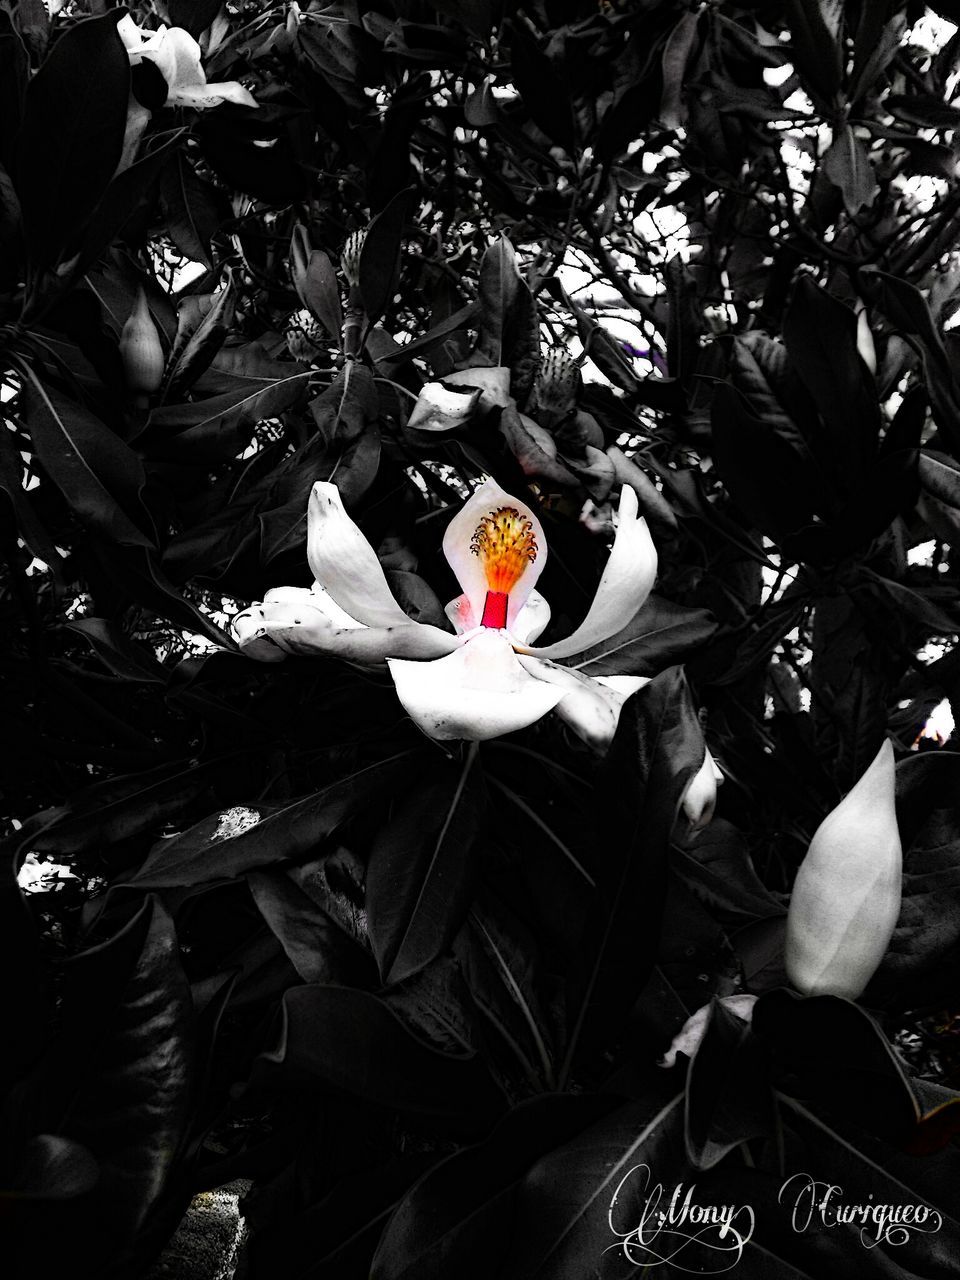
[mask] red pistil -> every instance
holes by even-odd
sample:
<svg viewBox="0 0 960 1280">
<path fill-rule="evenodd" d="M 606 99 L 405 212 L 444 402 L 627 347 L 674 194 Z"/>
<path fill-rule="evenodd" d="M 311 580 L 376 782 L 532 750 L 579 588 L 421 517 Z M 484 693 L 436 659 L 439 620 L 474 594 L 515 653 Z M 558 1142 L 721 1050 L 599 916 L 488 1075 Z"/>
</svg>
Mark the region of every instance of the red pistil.
<svg viewBox="0 0 960 1280">
<path fill-rule="evenodd" d="M 496 591 L 487 591 L 481 623 L 483 627 L 497 629 L 504 629 L 507 624 L 508 593 Z"/>
</svg>

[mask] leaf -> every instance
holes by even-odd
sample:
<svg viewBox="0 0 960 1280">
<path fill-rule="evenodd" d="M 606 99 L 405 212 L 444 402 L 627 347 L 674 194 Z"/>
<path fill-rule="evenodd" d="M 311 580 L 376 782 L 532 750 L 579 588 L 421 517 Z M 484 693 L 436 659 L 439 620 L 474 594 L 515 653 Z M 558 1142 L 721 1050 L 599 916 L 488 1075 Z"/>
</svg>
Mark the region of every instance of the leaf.
<svg viewBox="0 0 960 1280">
<path fill-rule="evenodd" d="M 290 259 L 293 283 L 302 303 L 324 327 L 331 338 L 340 345 L 343 319 L 338 279 L 334 268 L 327 254 L 322 250 L 312 249 L 306 228 L 298 222 L 293 231 Z"/>
<path fill-rule="evenodd" d="M 336 445 L 343 447 L 356 441 L 368 427 L 376 422 L 379 415 L 379 402 L 372 372 L 363 366 L 350 364 L 346 367 L 327 388 L 311 401 L 309 407 L 325 445 L 329 447 Z"/>
<path fill-rule="evenodd" d="M 194 324 L 189 306 L 181 305 L 181 313 L 178 317 L 178 331 L 167 369 L 162 395 L 165 401 L 174 391 L 181 392 L 189 388 L 210 365 L 225 342 L 232 324 L 237 300 L 232 271 L 229 267 L 227 282 L 218 292 L 210 295 L 209 306 L 198 323 Z M 190 316 L 182 326 L 181 315 Z"/>
<path fill-rule="evenodd" d="M 92 564 L 100 575 L 104 596 L 111 594 L 119 607 L 127 607 L 132 599 L 137 601 L 157 615 L 184 629 L 190 636 L 201 635 L 222 648 L 235 649 L 235 642 L 213 622 L 210 617 L 182 595 L 164 574 L 152 549 L 147 547 L 113 545 L 91 535 L 86 548 Z"/>
<path fill-rule="evenodd" d="M 845 209 L 851 216 L 855 215 L 865 206 L 872 205 L 879 189 L 875 171 L 871 162 L 868 150 L 851 126 L 844 124 L 835 134 L 834 139 L 823 158 L 821 172 L 830 182 L 840 190 Z"/>
<path fill-rule="evenodd" d="M 824 995 L 805 998 L 783 989 L 761 995 L 754 1007 L 752 1024 L 754 1032 L 770 1047 L 776 1086 L 783 1092 L 800 1099 L 810 1099 L 845 1121 L 850 1119 L 868 1133 L 884 1135 L 898 1141 L 910 1135 L 921 1112 L 902 1064 L 871 1016 L 853 1002 L 840 997 Z"/>
<path fill-rule="evenodd" d="M 663 47 L 662 60 L 663 94 L 660 101 L 659 120 L 665 129 L 676 130 L 683 124 L 686 118 L 682 95 L 686 73 L 697 38 L 699 22 L 699 12 L 691 11 L 683 14 L 671 32 Z"/>
<path fill-rule="evenodd" d="M 6 493 L 16 524 L 18 535 L 34 555 L 48 565 L 56 581 L 61 581 L 63 576 L 62 559 L 51 534 L 45 527 L 35 507 L 35 500 L 23 487 L 24 463 L 12 432 L 4 427 L 0 432 L 0 491 Z"/>
<path fill-rule="evenodd" d="M 919 454 L 919 477 L 924 490 L 956 510 L 960 510 L 960 466 L 949 455 L 926 449 Z"/>
<path fill-rule="evenodd" d="M 182 151 L 178 151 L 161 172 L 160 199 L 166 227 L 174 243 L 188 259 L 202 263 L 209 269 L 213 270 L 214 262 L 211 253 L 211 241 L 229 217 L 229 209 L 217 188 L 200 178 Z"/>
<path fill-rule="evenodd" d="M 360 289 L 366 313 L 368 327 L 372 327 L 387 310 L 396 290 L 400 271 L 400 253 L 405 229 L 419 203 L 419 197 L 415 188 L 409 186 L 395 195 L 384 209 L 371 221 L 361 250 L 358 269 Z"/>
<path fill-rule="evenodd" d="M 174 839 L 158 843 L 129 883 L 145 889 L 199 884 L 240 875 L 282 860 L 295 860 L 313 852 L 343 824 L 391 786 L 397 786 L 408 775 L 412 754 L 405 752 L 360 770 L 311 795 L 265 815 L 256 807 L 243 808 L 237 823 L 222 813 L 213 814 Z"/>
<path fill-rule="evenodd" d="M 35 271 L 55 263 L 69 237 L 89 217 L 108 186 L 120 160 L 126 124 L 130 84 L 130 62 L 117 30 L 117 17 L 111 13 L 77 22 L 61 35 L 28 86 L 20 144 L 18 191 L 23 209 L 25 237 Z"/>
<path fill-rule="evenodd" d="M 261 420 L 276 416 L 292 408 L 307 390 L 309 373 L 297 372 L 275 381 L 255 381 L 215 396 L 174 405 L 167 404 L 151 410 L 147 425 L 136 443 L 153 456 L 195 457 L 197 465 L 205 466 L 211 449 L 216 450 L 221 441 L 236 447 L 235 453 L 241 450 L 253 427 Z"/>
<path fill-rule="evenodd" d="M 488 896 L 475 903 L 453 946 L 473 1000 L 511 1052 L 514 1070 L 519 1068 L 540 1087 L 555 1088 L 558 1051 L 562 1053 L 563 1015 L 558 997 L 550 989 L 550 976 L 545 971 L 537 940 L 504 903 Z"/>
<path fill-rule="evenodd" d="M 260 1055 L 255 1074 L 302 1088 L 311 1085 L 344 1091 L 381 1107 L 427 1115 L 469 1117 L 477 1124 L 490 1119 L 501 1104 L 482 1063 L 474 1056 L 441 1054 L 413 1036 L 378 997 L 365 991 L 325 985 L 313 985 L 290 988 L 283 995 L 283 1025 L 277 1047 Z"/>
<path fill-rule="evenodd" d="M 134 218 L 150 201 L 162 170 L 178 145 L 185 131 L 179 128 L 165 135 L 152 135 L 147 144 L 150 149 L 135 163 L 112 179 L 79 240 L 71 240 L 71 248 L 76 247 L 76 256 L 70 260 L 69 267 L 61 278 L 62 288 L 72 287 L 92 266 Z"/>
<path fill-rule="evenodd" d="M 126 636 L 117 625 L 104 618 L 86 617 L 66 623 L 68 629 L 77 633 L 85 639 L 92 650 L 112 674 L 123 680 L 166 685 L 167 673 L 149 649 Z"/>
<path fill-rule="evenodd" d="M 872 301 L 895 327 L 903 333 L 919 339 L 929 393 L 935 419 L 941 431 L 955 449 L 960 442 L 960 432 L 957 427 L 959 395 L 948 353 L 927 301 L 918 288 L 908 281 L 870 266 L 864 269 L 860 281 L 864 297 Z"/>
<path fill-rule="evenodd" d="M 479 320 L 476 350 L 494 366 L 503 365 L 503 335 L 510 314 L 515 305 L 522 281 L 512 244 L 506 235 L 502 235 L 485 250 L 480 266 L 479 287 Z"/>
<path fill-rule="evenodd" d="M 945 751 L 908 757 L 897 767 L 897 812 L 904 852 L 904 875 L 901 911 L 890 946 L 870 989 L 885 997 L 924 999 L 933 980 L 950 985 L 955 981 L 955 951 L 960 935 L 960 818 L 954 799 L 960 776 L 960 753 Z"/>
<path fill-rule="evenodd" d="M 715 817 L 706 828 L 693 834 L 682 848 L 675 845 L 672 854 L 674 869 L 689 889 L 726 928 L 741 926 L 757 919 L 786 914 L 783 905 L 764 885 L 758 876 L 749 855 L 743 835 L 727 821 Z"/>
<path fill-rule="evenodd" d="M 277 938 L 301 979 L 306 983 L 337 984 L 348 986 L 374 986 L 376 972 L 368 954 L 282 870 L 248 872 L 247 879 L 253 898 L 265 921 Z"/>
<path fill-rule="evenodd" d="M 151 548 L 154 544 L 150 521 L 140 499 L 146 479 L 140 458 L 93 413 L 30 373 L 22 391 L 24 417 L 28 421 L 39 461 L 79 519 L 120 546 Z"/>
<path fill-rule="evenodd" d="M 747 1024 L 713 999 L 703 1036 L 692 1060 L 686 1084 L 685 1138 L 688 1157 L 696 1169 L 710 1169 L 738 1146 L 754 1137 L 772 1137 L 776 1128 L 775 1102 L 763 1052 Z"/>
<path fill-rule="evenodd" d="M 223 6 L 223 0 L 167 0 L 167 8 L 171 26 L 185 28 L 196 40 L 211 25 Z"/>
<path fill-rule="evenodd" d="M 478 313 L 478 303 L 470 302 L 434 326 L 425 333 L 396 349 L 391 348 L 389 353 L 375 358 L 375 363 L 379 364 L 388 363 L 397 368 L 415 356 L 427 355 L 448 336 L 468 326 Z"/>
<path fill-rule="evenodd" d="M 95 1186 L 100 1176 L 99 1166 L 87 1149 L 76 1142 L 51 1134 L 40 1134 L 28 1140 L 23 1155 L 17 1190 L 0 1194 L 4 1199 L 27 1200 L 61 1200 L 84 1194 Z"/>
<path fill-rule="evenodd" d="M 498 1273 L 498 1280 L 584 1280 L 607 1249 L 619 1249 L 619 1237 L 635 1231 L 641 1216 L 645 1184 L 643 1170 L 654 1171 L 656 1181 L 666 1186 L 680 1182 L 687 1164 L 682 1158 L 683 1095 L 674 1095 L 672 1084 L 665 1082 L 650 1090 L 642 1100 L 628 1102 L 540 1159 L 523 1180 L 518 1191 L 515 1220 L 505 1261 Z"/>
<path fill-rule="evenodd" d="M 576 1058 L 593 1057 L 614 1038 L 626 1012 L 643 987 L 655 963 L 667 883 L 667 857 L 669 841 L 686 788 L 703 763 L 704 745 L 698 719 L 682 669 L 674 666 L 625 702 L 616 733 L 600 772 L 596 789 L 597 842 L 604 855 L 600 866 L 604 874 L 591 907 L 583 953 L 588 962 L 576 997 L 564 1078 Z"/>
<path fill-rule="evenodd" d="M 497 1275 L 515 1227 L 517 1188 L 532 1166 L 555 1148 L 563 1145 L 614 1107 L 614 1100 L 602 1097 L 559 1095 L 531 1099 L 507 1114 L 484 1143 L 450 1155 L 425 1174 L 404 1197 L 385 1228 L 370 1270 L 370 1280 L 445 1280 L 451 1273 Z"/>
<path fill-rule="evenodd" d="M 840 452 L 851 483 L 857 479 L 857 470 L 875 457 L 879 438 L 880 413 L 874 381 L 858 352 L 856 314 L 805 275 L 798 282 L 784 317 L 783 336 L 791 361 L 832 433 L 829 445 Z"/>
<path fill-rule="evenodd" d="M 522 20 L 516 20 L 512 26 L 510 50 L 513 81 L 531 118 L 549 139 L 573 154 L 576 148 L 576 131 L 569 87 L 549 57 L 541 50 L 537 41 Z"/>
<path fill-rule="evenodd" d="M 777 539 L 812 522 L 815 512 L 826 508 L 828 499 L 821 471 L 791 419 L 773 409 L 773 396 L 755 394 L 767 385 L 759 381 L 748 397 L 732 386 L 724 384 L 717 388 L 711 408 L 711 424 L 717 470 L 735 502 L 760 529 Z M 778 485 L 778 479 L 788 473 L 792 479 L 790 487 Z"/>
<path fill-rule="evenodd" d="M 235 757 L 226 756 L 186 767 L 182 761 L 143 772 L 121 776 L 90 784 L 76 796 L 53 811 L 43 831 L 35 837 L 30 847 L 39 852 L 51 852 L 61 856 L 83 853 L 106 845 L 119 843 L 160 827 L 165 821 L 180 816 L 194 800 L 215 785 L 229 779 L 238 762 Z"/>
<path fill-rule="evenodd" d="M 624 674 L 655 675 L 667 665 L 688 658 L 691 651 L 706 643 L 716 632 L 718 624 L 708 610 L 683 607 L 652 594 L 624 630 L 586 651 L 573 666 L 591 676 Z"/>
<path fill-rule="evenodd" d="M 107 942 L 82 952 L 70 961 L 63 995 L 61 1031 L 50 1049 L 37 1082 L 37 1119 L 42 1128 L 84 1145 L 101 1167 L 92 1203 L 85 1200 L 65 1237 L 35 1240 L 34 1254 L 39 1268 L 76 1258 L 71 1274 L 95 1274 L 91 1265 L 129 1249 L 171 1176 L 185 1134 L 194 1081 L 190 1041 L 192 1006 L 189 987 L 180 966 L 177 940 L 170 917 L 156 899 L 150 896 L 125 928 Z"/>
<path fill-rule="evenodd" d="M 839 42 L 825 19 L 825 0 L 788 0 L 787 10 L 794 60 L 804 86 L 819 107 L 832 110 L 842 85 L 843 73 L 843 60 Z"/>
<path fill-rule="evenodd" d="M 30 74 L 30 58 L 23 42 L 13 25 L 10 15 L 5 11 L 0 21 L 0 161 L 7 172 L 12 174 L 16 166 L 17 146 L 22 130 L 22 119 L 25 103 L 25 93 Z"/>
<path fill-rule="evenodd" d="M 279 1274 L 301 1280 L 320 1280 L 331 1275 L 368 1277 L 371 1259 L 384 1225 L 407 1190 L 436 1160 L 430 1153 L 411 1153 L 351 1176 L 344 1176 L 325 1198 L 293 1217 L 285 1215 L 278 1221 L 256 1226 L 245 1249 L 245 1261 L 249 1258 L 250 1280 L 266 1280 Z"/>
<path fill-rule="evenodd" d="M 471 851 L 486 810 L 487 796 L 478 751 L 470 748 L 460 769 L 437 770 L 433 778 L 406 797 L 373 842 L 367 873 L 367 909 L 371 942 L 385 983 L 392 984 L 411 977 L 446 949 L 460 925 L 473 894 L 474 869 Z"/>
</svg>

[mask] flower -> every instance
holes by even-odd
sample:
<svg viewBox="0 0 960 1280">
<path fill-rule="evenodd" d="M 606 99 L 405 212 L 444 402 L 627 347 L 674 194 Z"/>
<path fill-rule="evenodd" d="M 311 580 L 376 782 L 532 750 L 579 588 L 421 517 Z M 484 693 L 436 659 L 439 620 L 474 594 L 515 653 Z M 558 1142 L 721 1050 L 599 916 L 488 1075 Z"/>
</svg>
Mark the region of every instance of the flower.
<svg viewBox="0 0 960 1280">
<path fill-rule="evenodd" d="M 887 739 L 865 773 L 818 827 L 796 876 L 788 912 L 785 957 L 786 971 L 795 988 L 805 995 L 831 994 L 855 999 L 863 992 L 885 954 L 899 916 L 902 890 L 902 850 L 895 809 L 895 771 L 892 745 Z"/>
<path fill-rule="evenodd" d="M 708 825 L 712 818 L 716 804 L 718 787 L 723 781 L 723 775 L 713 758 L 709 750 L 705 748 L 705 757 L 700 769 L 688 786 L 682 800 L 683 811 L 694 830 L 698 830 Z"/>
<path fill-rule="evenodd" d="M 236 81 L 208 84 L 202 67 L 200 46 L 186 30 L 178 27 L 167 28 L 162 25 L 155 33 L 138 28 L 129 14 L 118 22 L 117 29 L 129 57 L 131 66 L 137 66 L 145 60 L 154 63 L 167 85 L 166 105 L 207 109 L 228 101 L 242 106 L 257 107 L 257 103 L 249 91 Z"/>
<path fill-rule="evenodd" d="M 610 555 L 586 617 L 570 636 L 544 647 L 533 645 L 550 620 L 550 605 L 535 588 L 548 556 L 541 523 L 531 508 L 489 479 L 473 494 L 447 528 L 442 548 L 463 592 L 445 608 L 456 634 L 411 620 L 394 599 L 374 549 L 345 510 L 337 486 L 327 482 L 315 483 L 308 505 L 307 556 L 316 581 L 312 588 L 278 588 L 233 619 L 233 630 L 243 651 L 262 661 L 280 661 L 287 653 L 332 655 L 363 663 L 386 662 L 402 705 L 417 725 L 433 739 L 483 740 L 526 727 L 554 709 L 590 745 L 603 750 L 612 739 L 624 700 L 647 681 L 637 676 L 590 677 L 564 663 L 622 629 L 644 602 L 656 577 L 657 555 L 632 489 L 624 485 L 620 499 L 618 524 Z"/>
</svg>

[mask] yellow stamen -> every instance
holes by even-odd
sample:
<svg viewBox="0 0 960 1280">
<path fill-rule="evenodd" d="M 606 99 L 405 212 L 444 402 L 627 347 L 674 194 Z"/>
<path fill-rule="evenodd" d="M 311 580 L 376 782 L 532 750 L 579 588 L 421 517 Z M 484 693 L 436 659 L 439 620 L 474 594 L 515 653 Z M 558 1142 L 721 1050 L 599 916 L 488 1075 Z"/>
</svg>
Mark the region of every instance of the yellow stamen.
<svg viewBox="0 0 960 1280">
<path fill-rule="evenodd" d="M 473 534 L 470 546 L 471 552 L 482 560 L 489 590 L 508 594 L 514 587 L 528 565 L 537 560 L 538 548 L 532 522 L 513 507 L 500 507 L 484 516 Z"/>
</svg>

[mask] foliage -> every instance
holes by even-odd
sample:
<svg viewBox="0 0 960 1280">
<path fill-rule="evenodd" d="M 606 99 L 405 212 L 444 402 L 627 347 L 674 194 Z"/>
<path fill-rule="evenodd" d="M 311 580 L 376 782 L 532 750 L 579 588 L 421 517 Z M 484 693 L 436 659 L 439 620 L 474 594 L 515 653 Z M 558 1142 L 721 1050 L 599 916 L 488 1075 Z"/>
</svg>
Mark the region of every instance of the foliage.
<svg viewBox="0 0 960 1280">
<path fill-rule="evenodd" d="M 751 1203 L 758 1227 L 740 1265 L 750 1275 L 864 1275 L 957 1273 L 960 1229 L 946 1191 L 956 1177 L 960 1063 L 946 1035 L 907 1066 L 890 1045 L 905 1028 L 955 1020 L 960 902 L 957 755 L 921 735 L 934 704 L 957 696 L 960 399 L 955 350 L 959 34 L 926 49 L 916 0 L 778 2 L 397 0 L 308 5 L 167 0 L 167 18 L 200 40 L 208 82 L 241 81 L 258 106 L 167 107 L 154 63 L 131 64 L 106 0 L 73 1 L 51 18 L 37 0 L 5 0 L 0 6 L 0 292 L 4 718 L 10 743 L 0 934 L 8 1025 L 2 1116 L 5 1250 L 17 1273 L 136 1278 L 164 1245 L 194 1192 L 248 1176 L 249 1275 L 570 1277 L 633 1274 L 606 1217 L 622 1174 L 646 1162 L 663 1184 L 696 1181 L 700 1203 Z M 555 606 L 548 641 L 580 621 L 602 573 L 612 494 L 633 485 L 660 552 L 658 591 L 623 632 L 584 659 L 586 673 L 653 677 L 624 707 L 611 749 L 600 758 L 552 718 L 479 748 L 426 740 L 403 714 L 384 669 L 307 656 L 263 665 L 236 651 L 228 619 L 276 585 L 308 586 L 305 510 L 314 482 L 334 479 L 410 617 L 440 625 L 454 584 L 439 551 L 443 528 L 484 474 L 538 505 L 552 554 L 541 585 Z M 905 901 L 891 947 L 861 1003 L 789 993 L 782 967 L 786 898 L 813 831 L 874 758 L 886 733 L 896 744 Z M 812 1236 L 789 1231 L 776 1193 L 797 1169 L 844 1185 L 849 1199 L 936 1204 L 943 1230 L 863 1251 L 852 1227 Z M 425 382 L 509 369 L 507 402 L 486 398 L 449 431 L 407 425 Z M 164 353 L 163 378 L 150 393 L 133 387 L 120 342 L 142 289 Z M 750 1029 L 716 1002 L 692 1065 L 655 1066 L 689 1013 L 736 990 L 759 996 Z M 727 778 L 713 825 L 689 830 L 680 801 L 703 756 L 704 729 Z M 24 895 L 17 873 L 47 862 L 67 870 Z M 544 372 L 565 351 L 582 366 L 563 386 Z M 356 231 L 367 233 L 347 278 L 339 256 Z"/>
</svg>

